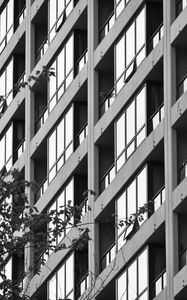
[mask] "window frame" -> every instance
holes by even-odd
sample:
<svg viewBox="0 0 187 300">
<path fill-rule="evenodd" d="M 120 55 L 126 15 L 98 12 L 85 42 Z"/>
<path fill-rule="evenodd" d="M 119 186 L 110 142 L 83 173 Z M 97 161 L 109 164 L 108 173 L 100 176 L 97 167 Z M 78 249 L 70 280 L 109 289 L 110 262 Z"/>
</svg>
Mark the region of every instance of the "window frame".
<svg viewBox="0 0 187 300">
<path fill-rule="evenodd" d="M 53 180 L 59 171 L 64 165 L 70 156 L 73 154 L 74 150 L 74 104 L 72 104 L 66 111 L 63 115 L 63 116 L 60 120 L 55 126 L 47 138 L 47 175 L 48 185 Z M 67 125 L 66 124 L 66 120 L 67 116 L 70 111 L 72 111 L 72 121 L 71 119 L 72 124 L 72 128 L 73 130 L 72 135 L 72 139 L 68 144 L 66 147 L 66 129 Z M 57 150 L 58 144 L 58 131 L 57 133 L 58 127 L 58 126 L 64 122 L 63 130 L 64 134 L 64 141 L 63 139 L 64 148 L 60 155 L 58 156 Z M 53 166 L 49 166 L 49 157 L 50 153 L 49 140 L 53 133 L 55 133 L 55 162 L 51 165 Z M 70 155 L 66 158 L 66 153 L 70 147 L 72 147 L 72 151 Z M 50 172 L 54 170 L 52 169 L 55 169 L 55 174 L 50 180 Z M 58 164 L 62 158 L 63 159 L 63 163 L 62 164 L 61 163 L 59 168 Z"/>
<path fill-rule="evenodd" d="M 0 54 L 2 53 L 12 36 L 14 32 L 14 0 L 9 0 L 6 4 L 6 5 L 2 7 L 0 14 L 0 19 L 1 21 L 1 16 L 5 8 L 6 12 L 5 13 L 5 32 L 6 32 L 4 36 L 3 37 L 2 39 L 1 37 L 0 44 Z M 8 28 L 8 22 L 9 14 L 8 10 L 10 1 L 12 1 L 12 10 L 13 8 L 12 14 L 12 18 L 10 28 Z M 8 36 L 11 31 L 12 29 L 12 32 L 9 38 L 9 36 Z M 4 45 L 1 49 L 1 47 L 4 42 Z"/>
<path fill-rule="evenodd" d="M 3 75 L 4 73 L 5 78 L 4 87 L 5 93 L 4 95 L 0 95 L 1 96 L 3 96 L 5 100 L 7 106 L 9 106 L 13 100 L 14 98 L 13 92 L 14 88 L 14 60 L 13 55 L 8 61 L 6 65 L 3 69 L 1 73 L 0 74 L 0 79 Z M 7 79 L 8 75 L 8 67 L 12 67 L 12 89 L 8 92 L 8 95 L 7 92 L 7 87 L 8 77 Z M 7 103 L 7 101 L 10 96 L 11 98 L 9 103 Z M 11 65 L 12 63 L 12 66 Z"/>
<path fill-rule="evenodd" d="M 6 132 L 5 130 L 4 133 L 1 137 L 0 142 L 4 139 L 5 139 L 4 142 L 4 150 L 3 148 L 4 154 L 4 165 L 3 163 L 2 168 L 0 165 L 0 170 L 2 170 L 5 166 L 8 172 L 9 170 L 13 165 L 13 123 L 12 123 L 6 128 Z M 6 151 L 7 147 L 7 134 L 10 129 L 11 129 L 12 136 L 11 151 L 11 157 L 10 155 L 7 161 L 6 155 L 7 149 Z M 7 168 L 7 166 L 9 163 L 10 161 L 11 163 L 11 164 L 9 168 Z"/>
</svg>

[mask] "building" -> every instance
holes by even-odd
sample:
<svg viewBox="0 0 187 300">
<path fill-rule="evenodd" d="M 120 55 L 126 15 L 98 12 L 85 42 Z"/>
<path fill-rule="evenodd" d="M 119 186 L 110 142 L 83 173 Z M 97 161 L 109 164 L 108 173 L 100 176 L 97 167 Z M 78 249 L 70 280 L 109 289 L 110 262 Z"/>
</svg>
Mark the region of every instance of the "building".
<svg viewBox="0 0 187 300">
<path fill-rule="evenodd" d="M 28 181 L 36 180 L 41 186 L 37 194 L 29 193 L 29 201 L 41 211 L 53 209 L 69 200 L 78 205 L 85 202 L 85 210 L 82 222 L 89 223 L 91 241 L 84 251 L 73 253 L 68 250 L 50 254 L 39 275 L 33 273 L 30 279 L 28 291 L 33 300 L 82 299 L 113 300 L 178 299 L 183 300 L 187 298 L 187 237 L 185 233 L 187 228 L 186 218 L 187 214 L 187 144 L 186 140 L 187 126 L 186 76 L 187 54 L 187 0 L 1 0 L 0 1 L 0 106 L 0 170 L 4 165 L 8 169 L 13 166 L 20 169 Z M 38 256 L 26 248 L 24 257 L 12 257 L 7 265 L 7 271 L 10 278 L 18 279 L 20 271 L 38 262 Z M 118 223 L 137 211 L 144 203 L 152 203 L 152 209 L 144 214 L 144 219 L 129 227 L 116 227 L 116 217 Z M 67 229 L 64 238 L 65 243 L 74 236 L 74 229 Z M 86 211 L 87 203 L 91 207 L 91 211 Z M 49 73 L 55 71 L 55 76 Z"/>
</svg>

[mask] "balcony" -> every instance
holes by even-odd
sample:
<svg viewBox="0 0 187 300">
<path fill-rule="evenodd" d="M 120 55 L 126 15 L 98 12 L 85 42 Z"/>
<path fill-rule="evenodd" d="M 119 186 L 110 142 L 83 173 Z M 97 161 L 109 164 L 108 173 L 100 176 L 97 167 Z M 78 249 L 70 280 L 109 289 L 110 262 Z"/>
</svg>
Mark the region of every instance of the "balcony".
<svg viewBox="0 0 187 300">
<path fill-rule="evenodd" d="M 115 22 L 115 19 L 114 12 L 112 12 L 102 27 L 99 34 L 100 38 L 100 41 L 106 36 L 111 29 Z"/>
<path fill-rule="evenodd" d="M 111 262 L 115 257 L 116 255 L 116 244 L 114 243 L 105 253 L 102 257 L 101 256 L 100 263 L 101 271 L 105 269 Z"/>
<path fill-rule="evenodd" d="M 181 250 L 179 254 L 179 269 L 180 269 L 186 265 L 187 261 L 187 247 L 183 247 L 185 248 Z"/>
<path fill-rule="evenodd" d="M 159 275 L 153 282 L 152 285 L 152 289 L 153 297 L 156 297 L 166 286 L 166 270 L 163 270 Z"/>
<path fill-rule="evenodd" d="M 39 48 L 36 52 L 35 57 L 35 64 L 37 64 L 37 63 L 42 57 L 45 53 L 48 47 L 48 38 L 46 37 Z"/>
<path fill-rule="evenodd" d="M 181 97 L 181 96 L 187 89 L 187 76 L 186 74 L 180 82 L 178 86 L 177 87 L 177 99 Z"/>
<path fill-rule="evenodd" d="M 154 49 L 159 42 L 162 38 L 164 34 L 163 28 L 163 24 L 160 24 L 160 25 L 156 30 L 151 37 L 149 41 L 149 52 Z"/>
<path fill-rule="evenodd" d="M 40 185 L 39 189 L 38 190 L 35 195 L 35 204 L 45 192 L 48 186 L 47 178 L 45 178 Z"/>
<path fill-rule="evenodd" d="M 151 201 L 154 205 L 154 213 L 165 201 L 165 186 L 163 186 L 154 196 L 151 200 Z"/>
<path fill-rule="evenodd" d="M 164 117 L 164 106 L 162 103 L 158 108 L 152 115 L 150 118 L 150 120 L 152 129 L 153 131 L 162 120 Z"/>
<path fill-rule="evenodd" d="M 88 59 L 88 50 L 86 49 L 83 53 L 78 60 L 76 64 L 76 74 L 78 74 L 83 68 L 86 63 L 87 63 Z"/>
<path fill-rule="evenodd" d="M 80 285 L 80 296 L 84 295 L 83 294 L 87 289 L 89 285 L 89 276 L 87 273 L 84 278 L 81 280 Z"/>
<path fill-rule="evenodd" d="M 187 178 L 187 160 L 185 160 L 179 170 L 179 179 L 180 183 L 186 176 Z"/>
<path fill-rule="evenodd" d="M 18 146 L 15 151 L 15 156 L 17 160 L 25 150 L 25 140 L 26 139 L 22 140 L 20 144 Z"/>
<path fill-rule="evenodd" d="M 112 88 L 108 93 L 105 98 L 103 102 L 101 104 L 99 110 L 100 117 L 107 111 L 114 101 L 115 99 L 115 95 L 114 88 Z"/>
<path fill-rule="evenodd" d="M 115 164 L 112 164 L 112 165 L 105 174 L 102 178 L 100 182 L 100 189 L 101 193 L 104 189 L 106 189 L 108 185 L 112 182 L 115 177 Z"/>
<path fill-rule="evenodd" d="M 80 145 L 87 136 L 88 134 L 88 127 L 87 122 L 82 129 L 81 129 L 77 135 L 77 141 L 78 147 Z"/>
</svg>

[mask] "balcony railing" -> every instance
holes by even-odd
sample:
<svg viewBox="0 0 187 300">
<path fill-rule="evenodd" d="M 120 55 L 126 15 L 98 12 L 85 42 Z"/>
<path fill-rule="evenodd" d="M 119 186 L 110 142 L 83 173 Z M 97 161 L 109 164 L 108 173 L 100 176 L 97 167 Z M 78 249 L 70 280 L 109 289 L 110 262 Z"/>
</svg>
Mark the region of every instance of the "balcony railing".
<svg viewBox="0 0 187 300">
<path fill-rule="evenodd" d="M 115 17 L 114 12 L 112 12 L 102 27 L 100 31 L 100 40 L 101 40 L 105 37 L 112 27 L 114 25 L 115 21 Z"/>
<path fill-rule="evenodd" d="M 46 107 L 44 111 L 42 113 L 38 119 L 35 124 L 35 128 L 36 132 L 40 129 L 47 119 L 49 114 L 48 112 L 48 108 Z"/>
<path fill-rule="evenodd" d="M 99 111 L 100 109 L 100 117 L 107 111 L 114 101 L 115 99 L 115 93 L 114 88 L 112 88 L 107 95 L 102 103 L 101 103 L 100 107 Z"/>
<path fill-rule="evenodd" d="M 88 127 L 87 122 L 82 129 L 81 129 L 77 135 L 77 142 L 79 146 L 87 136 L 88 134 Z"/>
<path fill-rule="evenodd" d="M 104 189 L 108 188 L 107 187 L 112 181 L 115 177 L 115 164 L 112 164 L 112 165 L 102 178 L 100 182 L 100 189 L 101 193 Z"/>
<path fill-rule="evenodd" d="M 79 208 L 80 206 L 82 210 L 82 217 L 87 213 L 88 209 L 88 198 L 87 198 L 80 204 Z"/>
<path fill-rule="evenodd" d="M 179 1 L 175 1 L 177 2 L 176 5 L 176 15 L 178 16 L 187 5 L 187 0 L 177 0 Z"/>
<path fill-rule="evenodd" d="M 185 75 L 180 82 L 177 88 L 177 100 L 180 96 L 181 98 L 181 96 L 187 89 L 187 75 Z"/>
<path fill-rule="evenodd" d="M 153 114 L 150 118 L 152 130 L 154 130 L 157 126 L 162 120 L 164 117 L 164 106 L 162 103 L 159 107 Z"/>
<path fill-rule="evenodd" d="M 39 200 L 40 198 L 45 192 L 48 186 L 47 178 L 45 178 L 42 182 L 36 194 L 35 201 L 35 202 Z"/>
<path fill-rule="evenodd" d="M 179 177 L 180 183 L 186 176 L 187 178 L 187 160 L 185 160 L 179 170 Z"/>
<path fill-rule="evenodd" d="M 180 251 L 179 256 L 179 267 L 180 269 L 186 265 L 187 261 L 187 247 L 186 247 Z"/>
<path fill-rule="evenodd" d="M 160 24 L 160 25 L 153 34 L 150 39 L 149 44 L 149 51 L 150 51 L 156 47 L 156 46 L 162 38 L 164 33 L 163 30 L 163 24 Z"/>
<path fill-rule="evenodd" d="M 45 53 L 48 47 L 48 38 L 46 37 L 41 45 L 37 51 L 35 55 L 35 63 L 37 63 Z"/>
<path fill-rule="evenodd" d="M 154 205 L 154 213 L 165 201 L 165 186 L 163 186 L 154 196 L 151 201 Z"/>
<path fill-rule="evenodd" d="M 77 68 L 77 74 L 81 71 L 86 63 L 87 63 L 88 59 L 88 50 L 86 49 L 83 53 L 78 60 L 76 66 L 77 64 L 76 70 Z"/>
<path fill-rule="evenodd" d="M 80 296 L 82 296 L 86 289 L 87 291 L 89 284 L 89 276 L 87 273 L 86 276 L 81 280 L 80 285 Z"/>
<path fill-rule="evenodd" d="M 15 83 L 14 87 L 16 92 L 20 90 L 19 89 L 22 87 L 20 86 L 26 82 L 26 77 L 25 70 L 21 75 L 16 83 Z"/>
<path fill-rule="evenodd" d="M 116 255 L 116 244 L 112 244 L 112 245 L 105 253 L 101 258 L 100 262 L 101 270 L 101 271 L 105 269 L 111 262 L 115 257 Z"/>
<path fill-rule="evenodd" d="M 166 286 L 166 270 L 163 270 L 155 280 L 153 281 L 152 285 L 153 297 L 156 297 Z"/>
<path fill-rule="evenodd" d="M 25 139 L 23 139 L 16 149 L 15 151 L 15 155 L 17 159 L 18 159 L 25 150 Z"/>
</svg>

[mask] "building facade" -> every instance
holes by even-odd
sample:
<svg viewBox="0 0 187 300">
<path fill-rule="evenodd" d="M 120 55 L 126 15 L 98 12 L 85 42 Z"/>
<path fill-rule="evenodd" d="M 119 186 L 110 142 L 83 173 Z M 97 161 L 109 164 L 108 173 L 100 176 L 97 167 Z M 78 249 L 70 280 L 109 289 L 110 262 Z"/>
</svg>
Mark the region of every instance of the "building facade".
<svg viewBox="0 0 187 300">
<path fill-rule="evenodd" d="M 84 209 L 82 223 L 88 226 L 91 239 L 85 249 L 78 251 L 63 250 L 45 256 L 46 261 L 39 274 L 32 273 L 27 281 L 23 283 L 32 299 L 41 300 L 79 299 L 84 300 L 119 300 L 178 299 L 183 300 L 187 298 L 187 238 L 186 233 L 187 199 L 187 151 L 185 118 L 187 118 L 187 67 L 187 0 L 0 0 L 0 169 L 18 168 L 28 181 L 36 181 L 40 186 L 37 193 L 30 191 L 28 197 L 30 204 L 36 206 L 40 212 L 56 209 L 70 201 L 75 205 L 83 205 Z M 11 279 L 17 280 L 21 271 L 39 263 L 43 254 L 26 248 L 23 257 L 11 257 L 7 265 L 6 272 Z M 127 227 L 117 226 L 145 205 L 152 208 L 144 213 L 144 218 Z M 68 242 L 75 237 L 75 228 L 66 228 L 63 236 L 57 237 L 55 243 Z"/>
</svg>

